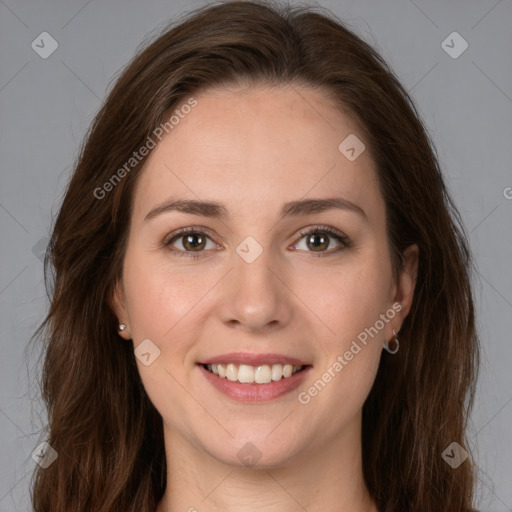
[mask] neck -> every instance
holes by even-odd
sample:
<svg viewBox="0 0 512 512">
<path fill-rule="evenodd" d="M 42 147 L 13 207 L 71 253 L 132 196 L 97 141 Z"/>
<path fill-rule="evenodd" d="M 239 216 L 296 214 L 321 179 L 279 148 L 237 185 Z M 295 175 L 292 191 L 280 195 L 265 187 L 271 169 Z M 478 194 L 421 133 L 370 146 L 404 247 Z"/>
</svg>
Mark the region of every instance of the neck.
<svg viewBox="0 0 512 512">
<path fill-rule="evenodd" d="M 165 493 L 157 508 L 157 512 L 216 512 L 220 510 L 227 512 L 247 512 L 256 510 L 264 512 L 286 512 L 293 510 L 352 512 L 378 512 L 369 495 L 363 478 L 360 433 L 360 420 L 344 432 L 321 444 L 310 443 L 309 448 L 280 464 L 265 468 L 229 465 L 211 456 L 203 450 L 199 450 L 176 433 L 164 430 L 167 465 L 167 485 Z"/>
</svg>

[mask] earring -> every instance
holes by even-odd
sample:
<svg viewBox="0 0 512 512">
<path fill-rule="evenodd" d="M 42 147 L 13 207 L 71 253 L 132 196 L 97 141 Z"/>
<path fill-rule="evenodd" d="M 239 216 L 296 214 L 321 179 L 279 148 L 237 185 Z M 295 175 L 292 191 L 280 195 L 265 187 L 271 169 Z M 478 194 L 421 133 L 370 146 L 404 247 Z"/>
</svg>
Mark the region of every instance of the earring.
<svg viewBox="0 0 512 512">
<path fill-rule="evenodd" d="M 383 348 L 388 352 L 391 354 L 395 354 L 398 352 L 399 346 L 399 341 L 397 335 L 397 334 L 393 328 L 392 330 L 394 337 L 395 338 L 391 340 L 392 342 L 391 347 L 389 342 L 384 343 Z"/>
<path fill-rule="evenodd" d="M 127 326 L 124 324 L 119 324 L 119 329 L 120 331 L 124 331 L 125 330 Z"/>
</svg>

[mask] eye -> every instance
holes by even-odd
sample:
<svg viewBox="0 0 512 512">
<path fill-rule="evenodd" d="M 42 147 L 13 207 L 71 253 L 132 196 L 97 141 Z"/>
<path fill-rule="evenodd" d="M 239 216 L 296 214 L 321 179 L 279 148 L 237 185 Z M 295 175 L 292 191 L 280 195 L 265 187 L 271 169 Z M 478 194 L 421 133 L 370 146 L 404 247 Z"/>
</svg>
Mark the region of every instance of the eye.
<svg viewBox="0 0 512 512">
<path fill-rule="evenodd" d="M 195 258 L 199 257 L 201 252 L 207 247 L 207 240 L 211 241 L 214 249 L 217 246 L 205 232 L 193 227 L 182 228 L 182 229 L 170 236 L 172 237 L 163 243 L 168 249 L 180 256 L 190 257 Z M 174 245 L 174 241 L 178 241 L 182 248 L 176 248 Z"/>
<path fill-rule="evenodd" d="M 313 256 L 326 256 L 340 251 L 351 246 L 351 242 L 349 238 L 340 232 L 328 226 L 317 226 L 310 228 L 306 228 L 299 233 L 302 238 L 306 237 L 305 243 L 307 252 L 318 253 Z M 331 239 L 334 238 L 340 245 L 332 250 L 328 251 L 325 250 L 331 245 Z M 299 241 L 296 245 L 300 243 Z"/>
</svg>

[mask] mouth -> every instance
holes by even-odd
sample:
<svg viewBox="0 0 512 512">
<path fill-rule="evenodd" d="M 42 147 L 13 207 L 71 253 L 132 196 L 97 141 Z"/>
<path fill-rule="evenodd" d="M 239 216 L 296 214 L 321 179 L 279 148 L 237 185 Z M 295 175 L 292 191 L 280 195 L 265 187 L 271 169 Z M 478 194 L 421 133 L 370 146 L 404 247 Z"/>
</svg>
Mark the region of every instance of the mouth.
<svg viewBox="0 0 512 512">
<path fill-rule="evenodd" d="M 275 364 L 270 365 L 264 364 L 255 366 L 245 364 L 223 363 L 215 364 L 202 364 L 201 366 L 209 372 L 223 379 L 244 384 L 267 384 L 290 378 L 294 375 L 304 370 L 309 365 Z"/>
<path fill-rule="evenodd" d="M 236 354 L 226 354 L 195 364 L 208 382 L 218 391 L 224 395 L 238 402 L 253 403 L 258 403 L 271 401 L 290 393 L 298 387 L 303 384 L 313 366 L 298 359 L 272 354 L 255 354 L 240 353 Z"/>
</svg>

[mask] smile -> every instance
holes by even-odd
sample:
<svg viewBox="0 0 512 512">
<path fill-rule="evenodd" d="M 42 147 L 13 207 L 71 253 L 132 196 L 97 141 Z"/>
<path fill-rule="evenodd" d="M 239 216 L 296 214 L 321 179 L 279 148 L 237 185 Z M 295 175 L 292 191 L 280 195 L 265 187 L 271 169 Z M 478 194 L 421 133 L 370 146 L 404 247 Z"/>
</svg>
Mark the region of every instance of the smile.
<svg viewBox="0 0 512 512">
<path fill-rule="evenodd" d="M 284 364 L 262 365 L 255 366 L 243 364 L 238 364 L 229 363 L 225 364 L 208 364 L 204 365 L 205 369 L 214 374 L 233 382 L 252 384 L 268 384 L 273 381 L 277 381 L 289 378 L 298 372 L 302 371 L 305 367 L 301 365 Z"/>
<path fill-rule="evenodd" d="M 304 382 L 313 366 L 309 365 L 303 366 L 287 364 L 279 364 L 251 366 L 251 365 L 229 363 L 225 364 L 219 363 L 196 364 L 208 383 L 223 395 L 238 402 L 251 403 L 258 403 L 271 401 L 287 395 L 300 386 Z"/>
</svg>

